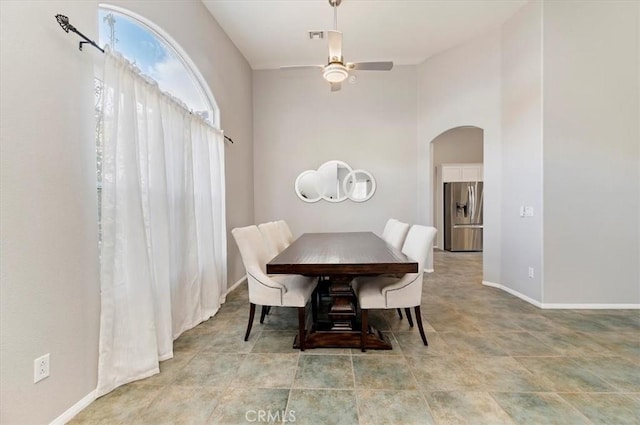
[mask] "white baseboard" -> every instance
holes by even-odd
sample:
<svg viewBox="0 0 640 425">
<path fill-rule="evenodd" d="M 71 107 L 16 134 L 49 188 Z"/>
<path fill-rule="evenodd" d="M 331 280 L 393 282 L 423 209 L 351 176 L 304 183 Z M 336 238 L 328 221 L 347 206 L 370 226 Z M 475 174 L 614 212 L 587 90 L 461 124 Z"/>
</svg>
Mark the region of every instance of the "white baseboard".
<svg viewBox="0 0 640 425">
<path fill-rule="evenodd" d="M 542 308 L 547 309 L 607 309 L 640 309 L 640 304 L 576 304 L 554 303 L 544 303 Z"/>
<path fill-rule="evenodd" d="M 72 406 L 51 422 L 50 425 L 63 425 L 70 421 L 74 417 L 96 399 L 96 390 L 93 390 L 79 401 Z"/>
<path fill-rule="evenodd" d="M 541 309 L 640 309 L 640 304 L 609 304 L 567 303 L 542 303 L 527 296 L 519 292 L 500 284 L 486 281 L 482 281 L 482 284 L 486 286 L 493 287 L 503 290 Z"/>
<path fill-rule="evenodd" d="M 483 280 L 482 284 L 486 286 L 493 287 L 500 289 L 513 295 L 539 308 L 544 308 L 542 303 L 517 291 L 514 290 L 503 285 Z"/>
<path fill-rule="evenodd" d="M 245 275 L 237 281 L 229 288 L 227 290 L 224 296 L 224 299 L 226 299 L 226 296 L 247 280 L 247 276 Z"/>
</svg>

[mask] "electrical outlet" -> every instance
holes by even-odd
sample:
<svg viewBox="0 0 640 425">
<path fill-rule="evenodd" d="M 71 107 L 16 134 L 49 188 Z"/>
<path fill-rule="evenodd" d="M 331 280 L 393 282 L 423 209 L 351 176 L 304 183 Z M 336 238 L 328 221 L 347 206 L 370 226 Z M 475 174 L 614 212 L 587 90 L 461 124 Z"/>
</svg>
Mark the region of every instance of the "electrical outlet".
<svg viewBox="0 0 640 425">
<path fill-rule="evenodd" d="M 534 269 L 533 267 L 529 267 L 528 270 L 528 277 L 530 278 L 534 278 Z"/>
<path fill-rule="evenodd" d="M 524 215 L 527 217 L 533 217 L 534 215 L 534 210 L 532 206 L 526 206 L 524 210 Z"/>
<path fill-rule="evenodd" d="M 49 376 L 50 366 L 50 354 L 48 353 L 34 360 L 34 384 Z"/>
</svg>

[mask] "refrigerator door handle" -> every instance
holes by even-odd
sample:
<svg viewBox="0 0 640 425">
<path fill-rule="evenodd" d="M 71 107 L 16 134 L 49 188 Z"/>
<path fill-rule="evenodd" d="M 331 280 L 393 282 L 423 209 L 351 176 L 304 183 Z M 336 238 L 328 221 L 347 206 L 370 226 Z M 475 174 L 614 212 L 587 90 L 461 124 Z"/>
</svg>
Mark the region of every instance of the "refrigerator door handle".
<svg viewBox="0 0 640 425">
<path fill-rule="evenodd" d="M 464 228 L 481 229 L 483 228 L 483 224 L 461 224 L 455 225 L 455 224 L 451 227 L 454 228 Z"/>
<path fill-rule="evenodd" d="M 474 188 L 471 184 L 468 187 L 468 194 L 470 206 L 470 211 L 469 215 L 472 221 L 474 220 L 475 212 L 475 197 Z"/>
<path fill-rule="evenodd" d="M 475 183 L 472 189 L 473 189 L 473 222 L 477 222 L 477 207 L 476 209 L 477 204 L 477 200 L 476 196 L 477 192 L 477 183 Z"/>
</svg>

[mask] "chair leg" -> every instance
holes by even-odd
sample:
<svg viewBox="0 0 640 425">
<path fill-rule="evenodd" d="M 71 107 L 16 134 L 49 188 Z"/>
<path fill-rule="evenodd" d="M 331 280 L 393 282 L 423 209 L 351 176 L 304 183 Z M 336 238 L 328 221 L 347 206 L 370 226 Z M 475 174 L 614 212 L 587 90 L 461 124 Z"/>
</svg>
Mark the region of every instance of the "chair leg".
<svg viewBox="0 0 640 425">
<path fill-rule="evenodd" d="M 397 312 L 399 316 L 399 319 L 402 320 L 403 318 L 402 312 L 401 308 L 397 308 Z"/>
<path fill-rule="evenodd" d="M 416 319 L 421 337 L 423 342 L 425 346 L 429 346 L 428 345 L 427 339 L 424 332 L 423 326 L 420 309 L 420 306 L 415 306 L 414 311 L 415 309 L 415 313 Z"/>
<path fill-rule="evenodd" d="M 269 313 L 269 306 L 262 306 L 261 312 L 260 323 L 263 325 L 265 316 Z"/>
<path fill-rule="evenodd" d="M 253 322 L 254 318 L 256 305 L 254 303 L 250 303 L 250 307 L 249 318 L 247 329 L 244 339 L 244 341 L 247 341 L 249 337 Z"/>
<path fill-rule="evenodd" d="M 305 324 L 306 320 L 305 319 L 306 314 L 305 307 L 298 307 L 299 334 L 299 343 L 300 351 L 304 351 L 305 349 Z"/>
<path fill-rule="evenodd" d="M 361 333 L 361 351 L 365 353 L 365 344 L 366 338 L 368 331 L 368 325 L 367 321 L 368 317 L 368 310 L 364 309 L 361 309 L 361 320 L 362 324 Z"/>
<path fill-rule="evenodd" d="M 412 327 L 414 326 L 413 321 L 411 315 L 411 313 L 410 308 L 405 308 L 405 311 L 407 319 L 411 328 Z"/>
</svg>

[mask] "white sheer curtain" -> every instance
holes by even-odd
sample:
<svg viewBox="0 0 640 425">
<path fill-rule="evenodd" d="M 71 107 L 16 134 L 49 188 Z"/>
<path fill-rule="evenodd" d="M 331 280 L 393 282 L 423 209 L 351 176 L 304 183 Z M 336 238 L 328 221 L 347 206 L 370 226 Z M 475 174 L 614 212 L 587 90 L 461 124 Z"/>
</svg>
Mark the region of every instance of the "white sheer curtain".
<svg viewBox="0 0 640 425">
<path fill-rule="evenodd" d="M 159 371 L 158 362 L 173 357 L 172 342 L 183 332 L 215 314 L 226 289 L 226 229 L 224 211 L 224 145 L 222 132 L 212 127 L 173 99 L 161 92 L 156 84 L 140 75 L 135 68 L 119 55 L 106 52 L 103 91 L 102 245 L 101 252 L 101 315 L 98 383 L 97 394 L 102 395 L 123 384 L 155 374 Z"/>
</svg>

